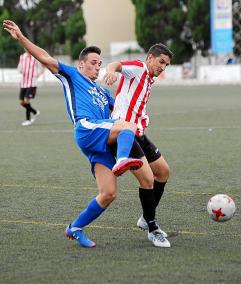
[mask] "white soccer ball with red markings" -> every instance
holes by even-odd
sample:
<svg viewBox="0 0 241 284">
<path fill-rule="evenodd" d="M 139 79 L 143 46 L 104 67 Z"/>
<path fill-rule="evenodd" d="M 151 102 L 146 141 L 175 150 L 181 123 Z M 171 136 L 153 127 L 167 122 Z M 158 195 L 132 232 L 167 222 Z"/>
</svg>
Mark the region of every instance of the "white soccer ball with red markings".
<svg viewBox="0 0 241 284">
<path fill-rule="evenodd" d="M 224 222 L 230 220 L 233 216 L 235 212 L 236 209 L 235 204 L 232 198 L 226 194 L 217 194 L 210 198 L 207 205 L 207 210 L 211 218 L 212 219 L 217 222 Z"/>
</svg>

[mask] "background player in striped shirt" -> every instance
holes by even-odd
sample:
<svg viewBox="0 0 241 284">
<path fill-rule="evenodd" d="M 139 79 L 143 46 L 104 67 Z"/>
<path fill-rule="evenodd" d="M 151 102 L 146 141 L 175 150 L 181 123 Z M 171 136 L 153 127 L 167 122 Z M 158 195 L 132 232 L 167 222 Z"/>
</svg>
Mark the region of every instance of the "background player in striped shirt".
<svg viewBox="0 0 241 284">
<path fill-rule="evenodd" d="M 23 35 L 19 28 L 13 21 L 5 20 L 3 23 L 4 29 L 36 58 L 40 62 L 45 66 L 62 82 L 67 110 L 70 118 L 74 126 L 75 141 L 80 149 L 90 161 L 92 173 L 94 174 L 99 192 L 70 224 L 66 229 L 66 236 L 77 241 L 82 247 L 94 247 L 97 245 L 84 234 L 83 229 L 101 215 L 117 196 L 117 184 L 116 177 L 128 170 L 132 170 L 140 168 L 143 163 L 140 159 L 133 159 L 129 157 L 137 128 L 135 124 L 121 120 L 109 119 L 110 114 L 114 101 L 110 95 L 108 90 L 101 88 L 95 81 L 98 77 L 101 64 L 100 49 L 94 46 L 88 47 L 81 51 L 79 58 L 78 67 L 65 65 L 51 56 L 43 49 L 34 44 Z M 110 149 L 110 145 L 117 141 L 117 163 Z"/>
<path fill-rule="evenodd" d="M 26 109 L 26 120 L 22 122 L 22 126 L 28 126 L 32 124 L 40 113 L 40 111 L 33 108 L 30 103 L 30 100 L 35 98 L 37 87 L 37 78 L 43 73 L 43 69 L 42 64 L 41 64 L 30 54 L 26 51 L 25 52 L 25 53 L 20 56 L 20 58 L 18 66 L 18 70 L 22 75 L 21 81 L 20 84 L 20 92 L 19 96 L 20 104 L 21 105 Z M 32 119 L 31 117 L 31 113 L 33 114 Z"/>
<path fill-rule="evenodd" d="M 129 122 L 134 122 L 137 126 L 136 138 L 139 145 L 131 156 L 136 157 L 133 155 L 143 156 L 143 168 L 133 172 L 140 184 L 139 195 L 143 210 L 143 214 L 139 219 L 137 223 L 138 226 L 148 231 L 148 239 L 152 241 L 155 246 L 166 247 L 170 246 L 170 242 L 166 239 L 167 235 L 155 222 L 155 209 L 158 205 L 164 191 L 164 188 L 169 177 L 170 168 L 156 146 L 149 140 L 145 134 L 145 130 L 149 123 L 149 118 L 146 110 L 146 106 L 150 96 L 151 88 L 154 82 L 154 77 L 158 77 L 170 63 L 173 53 L 164 45 L 159 43 L 152 46 L 148 51 L 145 62 L 137 60 L 122 62 L 115 62 L 108 64 L 104 80 L 109 87 L 118 79 L 116 72 L 122 73 L 116 92 L 115 103 L 111 117 L 117 119 L 123 119 Z"/>
</svg>

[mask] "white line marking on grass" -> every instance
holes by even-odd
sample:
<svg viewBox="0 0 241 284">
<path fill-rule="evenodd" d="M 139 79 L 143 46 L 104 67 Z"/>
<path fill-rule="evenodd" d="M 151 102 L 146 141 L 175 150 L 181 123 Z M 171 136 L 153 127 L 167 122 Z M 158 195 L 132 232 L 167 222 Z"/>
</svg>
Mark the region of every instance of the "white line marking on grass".
<svg viewBox="0 0 241 284">
<path fill-rule="evenodd" d="M 55 129 L 45 130 L 35 130 L 37 129 L 33 130 L 29 129 L 30 130 L 0 130 L 0 133 L 3 134 L 16 134 L 21 133 L 22 135 L 22 133 L 26 134 L 30 133 L 29 134 L 35 133 L 39 134 L 38 133 L 42 134 L 43 133 L 73 133 L 73 130 L 59 130 Z"/>
<path fill-rule="evenodd" d="M 210 131 L 210 129 L 214 130 L 241 129 L 241 127 L 240 125 L 234 126 L 215 126 L 209 125 L 211 126 L 203 126 L 177 127 L 152 127 L 152 129 L 157 129 L 161 131 L 201 131 L 199 130 L 206 131 Z M 18 133 L 29 134 L 35 133 L 37 134 L 54 133 L 52 134 L 59 133 L 73 133 L 73 130 L 69 129 L 43 129 L 29 129 L 27 130 L 0 130 L 0 134 L 20 134 Z"/>
<path fill-rule="evenodd" d="M 237 129 L 241 129 L 241 126 L 198 126 L 194 127 L 190 126 L 191 127 L 166 127 L 168 128 L 163 127 L 157 128 L 159 127 L 152 127 L 152 129 L 157 129 L 161 131 L 201 131 L 210 131 L 210 129 L 214 130 L 218 130 Z"/>
<path fill-rule="evenodd" d="M 240 106 L 236 106 L 238 107 L 222 108 L 212 108 L 194 109 L 190 109 L 190 108 L 186 110 L 174 110 L 159 112 L 152 112 L 151 114 L 152 116 L 156 116 L 171 115 L 169 114 L 174 115 L 183 114 L 196 113 L 213 112 L 218 112 L 223 111 L 221 112 L 233 111 L 231 112 L 235 111 L 239 112 L 240 110 Z"/>
</svg>

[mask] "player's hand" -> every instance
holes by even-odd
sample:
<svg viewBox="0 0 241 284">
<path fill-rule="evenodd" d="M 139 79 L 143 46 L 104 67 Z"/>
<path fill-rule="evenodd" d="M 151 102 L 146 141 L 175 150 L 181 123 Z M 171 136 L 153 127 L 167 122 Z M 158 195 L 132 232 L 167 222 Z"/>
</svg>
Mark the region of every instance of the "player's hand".
<svg viewBox="0 0 241 284">
<path fill-rule="evenodd" d="M 103 79 L 107 86 L 111 86 L 117 81 L 118 77 L 116 73 L 112 72 L 108 72 L 104 75 Z"/>
<path fill-rule="evenodd" d="M 9 20 L 4 20 L 3 22 L 3 26 L 4 30 L 5 30 L 10 33 L 10 34 L 14 39 L 19 40 L 22 35 L 23 37 L 23 35 L 20 29 L 19 28 L 13 21 Z"/>
</svg>

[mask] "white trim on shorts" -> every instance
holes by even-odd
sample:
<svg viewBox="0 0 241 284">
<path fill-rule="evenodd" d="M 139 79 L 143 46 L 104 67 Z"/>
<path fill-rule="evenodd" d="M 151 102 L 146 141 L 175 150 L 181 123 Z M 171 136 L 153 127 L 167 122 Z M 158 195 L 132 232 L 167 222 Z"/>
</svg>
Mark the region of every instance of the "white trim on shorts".
<svg viewBox="0 0 241 284">
<path fill-rule="evenodd" d="M 88 129 L 95 129 L 99 128 L 108 129 L 110 130 L 112 127 L 114 123 L 115 122 L 111 122 L 103 121 L 99 123 L 94 123 L 86 120 L 86 118 L 82 119 L 81 119 L 78 121 L 82 124 L 81 125 Z"/>
</svg>

